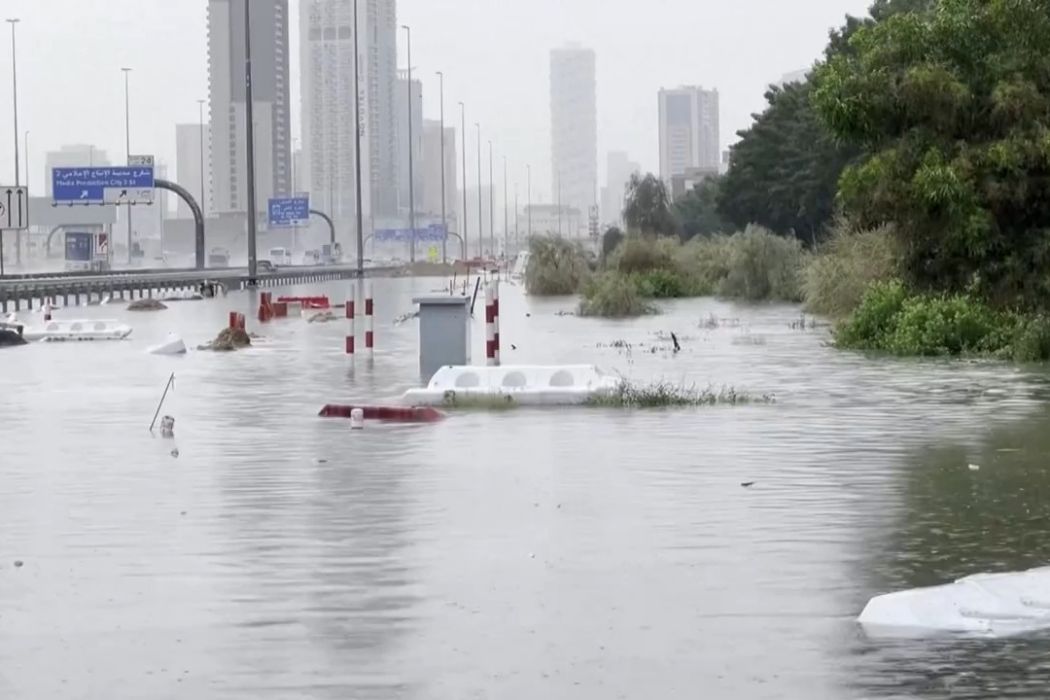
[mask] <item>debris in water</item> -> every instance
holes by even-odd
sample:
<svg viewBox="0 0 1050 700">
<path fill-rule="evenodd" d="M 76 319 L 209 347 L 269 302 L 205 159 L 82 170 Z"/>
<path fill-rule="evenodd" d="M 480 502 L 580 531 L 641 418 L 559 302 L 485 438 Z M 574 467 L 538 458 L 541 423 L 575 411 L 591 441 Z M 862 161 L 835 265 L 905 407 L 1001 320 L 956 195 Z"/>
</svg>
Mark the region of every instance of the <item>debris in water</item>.
<svg viewBox="0 0 1050 700">
<path fill-rule="evenodd" d="M 676 353 L 680 352 L 681 348 L 680 344 L 674 332 L 671 332 L 670 335 L 674 347 L 673 352 Z"/>
<path fill-rule="evenodd" d="M 308 323 L 323 323 L 335 321 L 338 318 L 330 311 L 321 311 L 307 318 Z"/>
<path fill-rule="evenodd" d="M 145 298 L 131 302 L 127 308 L 128 311 L 155 311 L 166 310 L 168 307 L 159 300 L 151 298 Z"/>
<path fill-rule="evenodd" d="M 251 338 L 243 329 L 235 328 L 224 328 L 212 342 L 199 346 L 198 350 L 221 352 L 228 352 L 251 346 Z"/>
<path fill-rule="evenodd" d="M 178 458 L 180 453 L 177 447 L 171 450 L 171 456 L 174 458 Z"/>
<path fill-rule="evenodd" d="M 968 467 L 970 471 L 974 471 L 975 472 L 980 470 L 980 466 L 975 464 L 969 464 Z"/>
<path fill-rule="evenodd" d="M 14 567 L 17 568 L 21 568 L 24 566 L 24 562 L 20 560 L 15 560 L 14 563 Z"/>
<path fill-rule="evenodd" d="M 393 322 L 395 326 L 400 325 L 404 323 L 409 320 L 419 317 L 419 312 L 417 311 L 415 312 L 407 313 L 397 318 Z"/>
<path fill-rule="evenodd" d="M 751 481 L 747 481 L 749 482 L 743 482 L 742 481 L 741 486 L 745 488 L 748 488 L 754 485 L 757 482 Z"/>
<path fill-rule="evenodd" d="M 512 344 L 510 346 L 512 350 L 516 350 L 518 349 L 516 345 Z"/>
</svg>

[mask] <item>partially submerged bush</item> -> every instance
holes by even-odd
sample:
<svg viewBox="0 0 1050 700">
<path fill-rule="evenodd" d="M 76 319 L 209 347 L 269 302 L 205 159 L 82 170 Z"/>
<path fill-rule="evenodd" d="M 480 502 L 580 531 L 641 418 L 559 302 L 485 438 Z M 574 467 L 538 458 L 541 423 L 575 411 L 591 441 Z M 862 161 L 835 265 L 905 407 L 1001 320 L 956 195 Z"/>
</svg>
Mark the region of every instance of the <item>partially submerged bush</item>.
<svg viewBox="0 0 1050 700">
<path fill-rule="evenodd" d="M 639 295 L 635 282 L 629 277 L 613 272 L 606 272 L 593 277 L 586 283 L 578 313 L 582 316 L 596 316 L 614 318 L 632 317 L 656 312 L 654 308 Z"/>
<path fill-rule="evenodd" d="M 525 283 L 528 294 L 547 296 L 555 296 L 576 294 L 589 276 L 589 269 L 586 254 L 580 245 L 558 236 L 534 236 L 529 241 L 529 250 L 530 254 L 525 274 Z"/>
<path fill-rule="evenodd" d="M 798 239 L 779 236 L 766 229 L 756 226 L 749 226 L 746 231 L 731 238 L 731 251 L 728 263 L 729 272 L 719 286 L 719 294 L 730 297 L 740 297 L 751 300 L 772 299 L 791 301 L 801 301 L 800 272 L 804 258 L 802 247 Z"/>
<path fill-rule="evenodd" d="M 872 284 L 893 278 L 899 272 L 900 256 L 900 245 L 889 226 L 857 232 L 846 221 L 838 221 L 830 239 L 816 255 L 811 257 L 803 272 L 803 295 L 808 311 L 836 318 L 843 318 L 859 306 L 865 293 Z"/>
<path fill-rule="evenodd" d="M 770 395 L 754 397 L 730 387 L 700 389 L 663 382 L 654 383 L 649 385 L 636 385 L 623 381 L 616 392 L 591 399 L 589 405 L 603 407 L 645 408 L 722 405 L 737 405 L 755 403 L 774 403 L 774 398 Z"/>
<path fill-rule="evenodd" d="M 1033 362 L 1050 359 L 1050 319 L 1043 316 L 1027 317 L 993 309 L 983 302 L 967 295 L 950 295 L 910 294 L 899 280 L 874 283 L 864 296 L 860 305 L 836 331 L 836 341 L 840 347 L 884 351 L 903 356 L 937 356 L 982 355 L 1011 358 L 1017 361 Z"/>
</svg>

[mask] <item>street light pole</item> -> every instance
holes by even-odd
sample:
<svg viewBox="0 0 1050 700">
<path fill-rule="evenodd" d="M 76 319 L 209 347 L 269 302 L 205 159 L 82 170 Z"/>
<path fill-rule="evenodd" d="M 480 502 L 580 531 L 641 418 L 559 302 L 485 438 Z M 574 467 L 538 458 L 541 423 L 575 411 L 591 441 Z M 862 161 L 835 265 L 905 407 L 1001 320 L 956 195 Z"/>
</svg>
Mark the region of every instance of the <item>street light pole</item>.
<svg viewBox="0 0 1050 700">
<path fill-rule="evenodd" d="M 562 237 L 562 201 L 561 196 L 562 192 L 561 181 L 561 171 L 559 170 L 557 174 L 557 195 L 558 217 L 558 235 Z"/>
<path fill-rule="evenodd" d="M 200 206 L 202 214 L 206 216 L 205 164 L 204 127 L 203 111 L 205 100 L 198 100 L 199 110 L 200 169 L 201 189 L 201 199 Z"/>
<path fill-rule="evenodd" d="M 504 170 L 503 168 L 504 184 L 504 212 L 505 216 L 504 229 L 504 257 L 509 253 L 509 200 L 507 168 L 507 159 L 504 155 L 503 160 Z"/>
<path fill-rule="evenodd" d="M 29 144 L 29 139 L 30 131 L 26 130 L 24 134 L 24 149 L 23 149 L 25 168 L 25 182 L 27 193 L 30 187 L 30 167 Z"/>
<path fill-rule="evenodd" d="M 494 189 L 493 166 L 493 154 L 492 141 L 488 140 L 489 152 L 489 161 L 490 167 L 489 171 L 490 199 L 489 205 L 490 221 L 490 252 L 494 257 L 496 252 L 495 245 L 494 220 Z"/>
<path fill-rule="evenodd" d="M 440 108 L 440 138 L 441 178 L 441 203 L 442 223 L 445 230 L 444 236 L 442 240 L 442 263 L 447 264 L 447 248 L 448 230 L 446 204 L 446 183 L 445 142 L 444 109 L 444 75 L 442 71 L 437 71 L 436 74 L 440 80 L 439 94 Z"/>
<path fill-rule="evenodd" d="M 532 233 L 532 220 L 531 187 L 531 165 L 527 165 L 527 236 L 531 241 Z"/>
<path fill-rule="evenodd" d="M 257 284 L 257 242 L 254 139 L 253 95 L 251 48 L 250 0 L 244 0 L 245 54 L 246 144 L 247 166 L 246 170 L 248 247 L 248 285 L 254 288 Z"/>
<path fill-rule="evenodd" d="M 355 103 L 354 107 L 355 127 L 355 200 L 357 235 L 357 267 L 358 279 L 363 278 L 364 272 L 364 246 L 362 196 L 361 169 L 362 164 L 361 153 L 361 124 L 360 107 L 361 97 L 360 92 L 359 41 L 358 0 L 354 0 L 353 10 L 354 14 L 354 69 Z"/>
<path fill-rule="evenodd" d="M 12 59 L 13 110 L 14 156 L 15 182 L 16 187 L 20 185 L 19 142 L 18 111 L 17 69 L 16 32 L 16 25 L 21 21 L 17 17 L 5 20 L 11 25 Z M 16 252 L 16 265 L 21 265 L 21 231 L 15 230 Z M 2 238 L 0 238 L 0 248 L 2 248 Z"/>
<path fill-rule="evenodd" d="M 477 193 L 479 217 L 479 251 L 483 256 L 484 252 L 483 248 L 484 238 L 483 213 L 482 184 L 482 154 L 481 131 L 480 123 L 475 123 L 477 130 L 477 156 L 478 178 L 478 193 Z"/>
<path fill-rule="evenodd" d="M 462 197 L 463 201 L 462 212 L 462 229 L 464 256 L 465 260 L 469 259 L 467 207 L 467 179 L 466 156 L 466 135 L 465 106 L 462 101 L 458 103 L 461 108 L 461 116 L 462 122 L 461 126 L 462 156 L 462 172 L 463 190 Z"/>
<path fill-rule="evenodd" d="M 412 106 L 412 77 L 411 54 L 411 30 L 409 26 L 401 25 L 406 33 L 407 63 L 407 109 L 408 131 L 409 199 L 410 247 L 410 262 L 415 263 L 416 245 L 416 234 L 414 200 L 414 152 Z"/>
<path fill-rule="evenodd" d="M 125 67 L 121 69 L 124 73 L 125 91 L 125 110 L 126 132 L 126 150 L 127 164 L 130 164 L 130 106 L 129 75 L 132 69 Z M 129 266 L 132 264 L 132 212 L 130 200 L 127 205 L 127 262 Z"/>
</svg>

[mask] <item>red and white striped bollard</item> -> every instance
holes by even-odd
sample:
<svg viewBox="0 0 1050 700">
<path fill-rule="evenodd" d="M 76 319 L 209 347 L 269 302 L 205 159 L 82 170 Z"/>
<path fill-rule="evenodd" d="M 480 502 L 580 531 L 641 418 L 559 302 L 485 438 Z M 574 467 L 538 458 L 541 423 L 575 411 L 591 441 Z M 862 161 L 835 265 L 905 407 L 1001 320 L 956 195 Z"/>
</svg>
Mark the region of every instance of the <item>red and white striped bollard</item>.
<svg viewBox="0 0 1050 700">
<path fill-rule="evenodd" d="M 345 341 L 345 354 L 353 358 L 355 351 L 355 308 L 354 289 L 351 284 L 346 306 L 346 318 L 348 322 L 347 335 Z"/>
<path fill-rule="evenodd" d="M 366 325 L 365 338 L 366 351 L 369 358 L 374 357 L 374 307 L 373 290 L 372 286 L 369 282 L 365 288 L 365 292 L 366 296 L 365 301 L 365 321 Z"/>
<path fill-rule="evenodd" d="M 499 288 L 498 281 L 490 281 L 486 286 L 486 365 L 491 366 L 500 366 L 499 337 Z"/>
</svg>

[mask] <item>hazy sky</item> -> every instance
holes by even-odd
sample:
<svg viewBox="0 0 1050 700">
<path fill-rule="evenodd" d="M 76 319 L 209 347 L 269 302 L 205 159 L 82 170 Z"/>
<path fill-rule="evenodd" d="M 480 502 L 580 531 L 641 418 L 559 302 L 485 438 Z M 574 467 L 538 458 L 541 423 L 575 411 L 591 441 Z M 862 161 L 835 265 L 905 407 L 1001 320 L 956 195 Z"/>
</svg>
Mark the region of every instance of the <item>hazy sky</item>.
<svg viewBox="0 0 1050 700">
<path fill-rule="evenodd" d="M 467 103 L 468 131 L 480 120 L 486 139 L 494 140 L 497 158 L 508 155 L 511 181 L 524 181 L 524 163 L 532 163 L 535 198 L 549 194 L 549 50 L 573 40 L 596 50 L 598 77 L 599 177 L 604 183 L 606 151 L 625 150 L 647 170 L 658 170 L 657 90 L 682 84 L 699 84 L 720 89 L 723 146 L 735 141 L 735 132 L 749 124 L 751 113 L 762 109 L 764 88 L 785 73 L 809 66 L 822 50 L 829 28 L 839 25 L 846 13 L 863 14 L 870 0 L 554 0 L 398 0 L 399 21 L 413 27 L 413 65 L 424 82 L 424 111 L 427 118 L 438 115 L 437 69 L 446 72 L 446 117 L 458 124 L 458 100 Z M 44 152 L 69 143 L 91 143 L 108 151 L 111 158 L 124 159 L 124 96 L 121 66 L 131 67 L 131 151 L 155 154 L 175 169 L 175 123 L 198 121 L 198 99 L 207 98 L 206 0 L 2 0 L 4 17 L 18 17 L 19 130 L 30 131 L 31 185 L 42 192 Z M 13 180 L 10 26 L 4 23 L 0 37 L 0 182 Z M 292 23 L 292 84 L 293 128 L 298 129 L 298 0 L 290 0 Z M 399 63 L 405 63 L 403 42 L 399 48 Z"/>
</svg>

